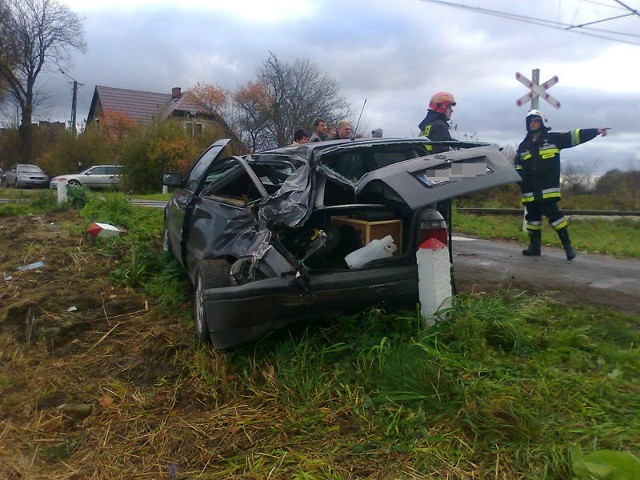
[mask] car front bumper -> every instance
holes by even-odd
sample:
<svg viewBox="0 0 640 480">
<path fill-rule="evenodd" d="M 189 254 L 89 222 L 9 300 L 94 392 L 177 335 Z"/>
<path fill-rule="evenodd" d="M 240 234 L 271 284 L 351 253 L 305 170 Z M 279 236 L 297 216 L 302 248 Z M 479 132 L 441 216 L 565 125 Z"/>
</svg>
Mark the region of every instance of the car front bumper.
<svg viewBox="0 0 640 480">
<path fill-rule="evenodd" d="M 220 288 L 208 289 L 203 292 L 203 304 L 213 347 L 220 349 L 226 349 L 256 338 L 297 320 L 325 317 L 333 314 L 354 312 L 381 304 L 414 306 L 418 298 L 417 265 L 406 265 L 365 270 L 350 270 L 312 275 L 310 285 L 313 296 L 305 295 L 297 288 L 291 285 L 292 277 L 273 278 L 251 282 L 243 285 Z"/>
<path fill-rule="evenodd" d="M 49 179 L 18 179 L 17 183 L 19 186 L 28 187 L 43 188 L 47 188 L 49 185 Z"/>
</svg>

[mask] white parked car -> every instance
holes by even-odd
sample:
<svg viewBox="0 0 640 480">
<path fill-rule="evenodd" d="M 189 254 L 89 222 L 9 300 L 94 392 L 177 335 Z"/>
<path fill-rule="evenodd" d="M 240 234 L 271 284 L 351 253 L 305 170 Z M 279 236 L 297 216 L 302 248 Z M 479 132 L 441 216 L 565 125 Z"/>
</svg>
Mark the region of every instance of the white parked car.
<svg viewBox="0 0 640 480">
<path fill-rule="evenodd" d="M 96 165 L 76 174 L 70 174 L 58 175 L 51 179 L 50 186 L 51 189 L 57 189 L 58 183 L 62 182 L 74 187 L 84 185 L 90 188 L 102 189 L 109 188 L 117 188 L 121 178 L 122 166 L 112 165 Z"/>
</svg>

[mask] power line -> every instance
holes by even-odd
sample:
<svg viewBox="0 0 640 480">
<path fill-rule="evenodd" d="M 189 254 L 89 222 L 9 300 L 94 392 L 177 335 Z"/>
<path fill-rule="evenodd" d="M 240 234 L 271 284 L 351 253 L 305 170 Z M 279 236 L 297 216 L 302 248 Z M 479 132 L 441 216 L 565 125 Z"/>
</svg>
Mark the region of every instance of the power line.
<svg viewBox="0 0 640 480">
<path fill-rule="evenodd" d="M 640 16 L 640 13 L 636 10 L 631 8 L 621 1 L 619 0 L 613 0 L 617 3 L 634 14 L 638 16 Z"/>
<path fill-rule="evenodd" d="M 544 27 L 553 28 L 594 37 L 628 44 L 640 46 L 640 35 L 611 30 L 589 27 L 589 25 L 605 22 L 632 16 L 640 16 L 639 12 L 633 9 L 619 0 L 613 0 L 623 8 L 617 7 L 613 5 L 604 5 L 598 2 L 598 5 L 616 8 L 620 10 L 625 9 L 629 12 L 620 15 L 578 25 L 549 20 L 526 15 L 522 15 L 503 11 L 465 5 L 453 2 L 441 0 L 422 0 L 422 1 L 475 12 L 478 13 L 496 17 L 503 18 Z"/>
</svg>

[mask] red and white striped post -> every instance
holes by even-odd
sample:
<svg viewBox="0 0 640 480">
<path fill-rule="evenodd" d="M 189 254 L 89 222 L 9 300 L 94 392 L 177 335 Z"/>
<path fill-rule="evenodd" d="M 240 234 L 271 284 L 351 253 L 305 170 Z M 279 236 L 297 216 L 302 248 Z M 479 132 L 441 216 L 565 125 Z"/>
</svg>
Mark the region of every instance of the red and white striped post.
<svg viewBox="0 0 640 480">
<path fill-rule="evenodd" d="M 418 281 L 419 299 L 421 307 L 421 314 L 424 326 L 434 326 L 438 310 L 452 307 L 451 266 L 447 245 L 434 238 L 430 238 L 420 245 L 416 253 L 418 272 Z"/>
</svg>

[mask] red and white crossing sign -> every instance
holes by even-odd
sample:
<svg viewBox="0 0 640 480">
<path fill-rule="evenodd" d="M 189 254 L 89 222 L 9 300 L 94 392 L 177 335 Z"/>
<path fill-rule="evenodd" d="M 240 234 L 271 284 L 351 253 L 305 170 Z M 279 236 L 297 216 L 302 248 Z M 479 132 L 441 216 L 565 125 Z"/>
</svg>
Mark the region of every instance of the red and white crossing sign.
<svg viewBox="0 0 640 480">
<path fill-rule="evenodd" d="M 561 106 L 560 102 L 548 93 L 547 90 L 554 85 L 558 83 L 559 79 L 556 75 L 540 85 L 530 80 L 519 72 L 515 74 L 517 80 L 530 89 L 530 92 L 526 94 L 516 101 L 517 106 L 521 106 L 533 100 L 538 97 L 542 98 L 558 110 Z"/>
</svg>

